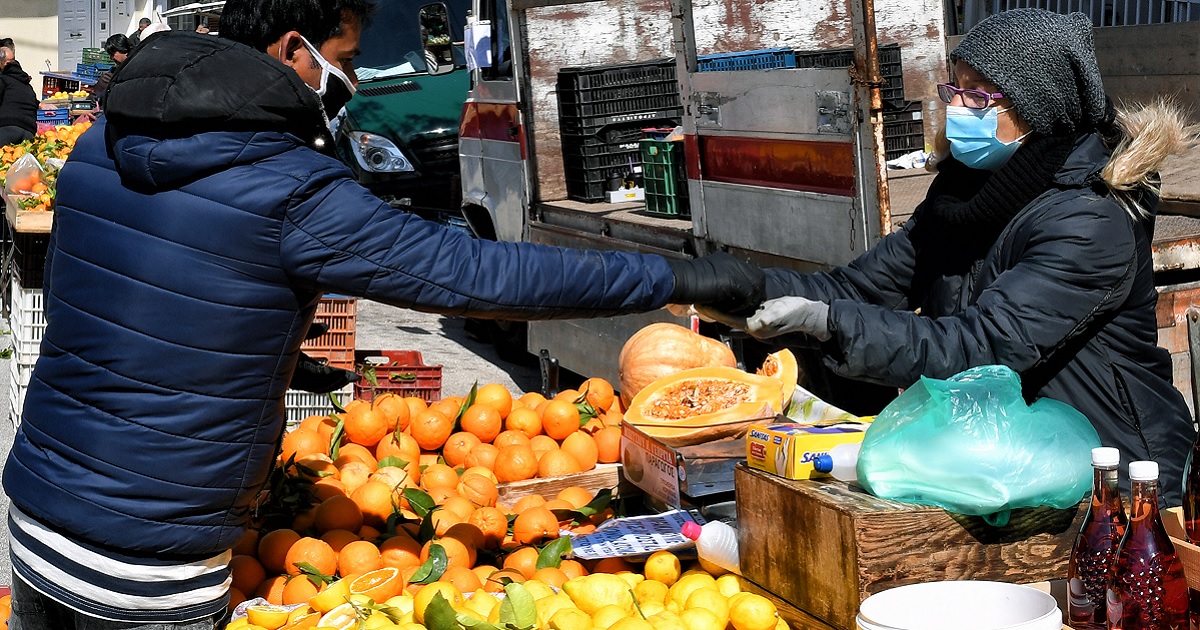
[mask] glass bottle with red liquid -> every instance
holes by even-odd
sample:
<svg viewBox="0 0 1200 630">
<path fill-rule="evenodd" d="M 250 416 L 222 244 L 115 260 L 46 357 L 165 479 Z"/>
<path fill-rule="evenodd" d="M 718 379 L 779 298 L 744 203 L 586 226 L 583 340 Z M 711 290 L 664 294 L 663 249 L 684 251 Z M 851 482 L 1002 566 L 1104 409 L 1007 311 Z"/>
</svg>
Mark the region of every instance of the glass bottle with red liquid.
<svg viewBox="0 0 1200 630">
<path fill-rule="evenodd" d="M 1106 590 L 1121 539 L 1127 527 L 1127 519 L 1121 500 L 1118 484 L 1119 449 L 1109 447 L 1096 447 L 1091 452 L 1094 475 L 1093 490 L 1089 507 L 1073 549 L 1068 568 L 1068 623 L 1071 628 L 1087 630 L 1107 630 Z"/>
<path fill-rule="evenodd" d="M 1152 461 L 1136 461 L 1129 465 L 1131 484 L 1130 521 L 1120 545 L 1106 597 L 1109 630 L 1171 630 L 1188 628 L 1188 589 L 1182 564 L 1162 524 L 1158 506 L 1158 464 Z"/>
<path fill-rule="evenodd" d="M 1198 438 L 1188 459 L 1185 471 L 1182 508 L 1185 530 L 1188 541 L 1194 544 L 1200 544 L 1200 461 L 1197 457 L 1200 446 L 1200 438 Z M 1191 620 L 1191 628 L 1195 630 L 1200 629 L 1200 592 L 1189 588 L 1189 608 Z"/>
</svg>

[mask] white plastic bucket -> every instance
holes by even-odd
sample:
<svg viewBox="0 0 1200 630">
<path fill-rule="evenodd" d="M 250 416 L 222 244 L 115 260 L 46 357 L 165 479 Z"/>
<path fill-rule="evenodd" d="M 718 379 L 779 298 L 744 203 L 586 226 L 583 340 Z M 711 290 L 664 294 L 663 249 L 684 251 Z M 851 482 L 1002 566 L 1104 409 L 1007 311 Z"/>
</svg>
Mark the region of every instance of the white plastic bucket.
<svg viewBox="0 0 1200 630">
<path fill-rule="evenodd" d="M 942 581 L 902 586 L 872 595 L 862 602 L 856 621 L 859 630 L 1062 630 L 1062 613 L 1051 595 L 1028 586 L 988 581 Z"/>
</svg>

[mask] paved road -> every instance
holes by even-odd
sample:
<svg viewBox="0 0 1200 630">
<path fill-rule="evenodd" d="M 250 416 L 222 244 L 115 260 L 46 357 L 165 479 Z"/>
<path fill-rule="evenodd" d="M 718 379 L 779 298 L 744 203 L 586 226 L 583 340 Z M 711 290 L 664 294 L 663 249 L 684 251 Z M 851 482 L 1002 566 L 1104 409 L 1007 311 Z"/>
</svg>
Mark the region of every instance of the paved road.
<svg viewBox="0 0 1200 630">
<path fill-rule="evenodd" d="M 463 320 L 419 313 L 360 300 L 356 328 L 356 348 L 372 350 L 419 350 L 426 365 L 443 365 L 443 395 L 467 395 L 473 383 L 502 383 L 516 394 L 539 390 L 540 376 L 536 366 L 519 365 L 501 360 L 489 344 L 474 339 L 467 331 Z M 11 359 L 0 360 L 0 463 L 5 460 L 13 440 L 14 426 L 8 419 L 10 415 L 9 390 Z M 11 564 L 8 551 L 7 513 L 9 499 L 0 492 L 0 584 L 10 584 Z M 10 336 L 6 333 L 0 336 L 0 349 L 11 345 Z"/>
</svg>

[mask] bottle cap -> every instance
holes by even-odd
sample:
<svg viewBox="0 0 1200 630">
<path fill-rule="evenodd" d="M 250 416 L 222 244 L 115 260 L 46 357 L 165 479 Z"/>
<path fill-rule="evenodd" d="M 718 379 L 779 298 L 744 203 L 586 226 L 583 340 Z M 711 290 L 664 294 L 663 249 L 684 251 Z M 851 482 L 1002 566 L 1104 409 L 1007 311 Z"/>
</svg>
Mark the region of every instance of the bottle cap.
<svg viewBox="0 0 1200 630">
<path fill-rule="evenodd" d="M 1109 447 L 1098 447 L 1091 450 L 1092 465 L 1095 467 L 1114 467 L 1119 465 L 1120 459 L 1120 452 L 1117 448 Z"/>
<path fill-rule="evenodd" d="M 1159 467 L 1156 461 L 1135 461 L 1130 463 L 1129 468 L 1129 475 L 1131 480 L 1138 481 L 1156 481 L 1159 477 Z"/>
<path fill-rule="evenodd" d="M 681 527 L 681 533 L 684 537 L 694 541 L 700 537 L 703 528 L 697 523 L 693 521 L 686 521 Z"/>
<path fill-rule="evenodd" d="M 831 455 L 827 453 L 823 453 L 815 456 L 812 462 L 813 467 L 816 472 L 829 474 L 833 469 L 833 460 Z"/>
</svg>

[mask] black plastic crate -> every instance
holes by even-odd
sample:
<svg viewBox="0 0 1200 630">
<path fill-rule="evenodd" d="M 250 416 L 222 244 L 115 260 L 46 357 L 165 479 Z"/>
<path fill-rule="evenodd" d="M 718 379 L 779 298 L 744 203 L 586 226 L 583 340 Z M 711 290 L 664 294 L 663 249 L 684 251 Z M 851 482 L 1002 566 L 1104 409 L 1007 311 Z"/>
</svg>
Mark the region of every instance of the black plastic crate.
<svg viewBox="0 0 1200 630">
<path fill-rule="evenodd" d="M 885 84 L 881 87 L 881 96 L 885 108 L 896 109 L 904 107 L 908 102 L 904 100 L 903 72 L 900 44 L 886 44 L 878 47 L 880 74 Z M 841 48 L 817 51 L 796 51 L 796 68 L 835 68 L 852 66 L 854 61 L 854 48 Z"/>
<path fill-rule="evenodd" d="M 49 238 L 49 234 L 34 234 L 15 232 L 13 243 L 13 270 L 22 287 L 28 289 L 41 289 L 43 285 L 45 267 Z"/>
<path fill-rule="evenodd" d="M 663 126 L 663 121 L 674 120 L 681 120 L 683 113 L 683 106 L 673 107 L 603 116 L 560 117 L 560 132 L 564 135 L 596 135 L 604 132 L 607 127 L 618 124 L 624 131 L 636 125 L 644 127 Z"/>
<path fill-rule="evenodd" d="M 589 156 L 569 155 L 564 152 L 564 166 L 569 176 L 573 174 L 577 176 L 581 172 L 593 172 L 601 170 L 624 168 L 626 172 L 632 172 L 642 164 L 642 157 L 638 147 L 634 147 L 631 151 L 616 152 Z"/>
<path fill-rule="evenodd" d="M 568 179 L 566 180 L 567 194 L 568 199 L 587 202 L 591 203 L 605 201 L 607 190 L 607 181 L 590 182 Z"/>
<path fill-rule="evenodd" d="M 677 91 L 663 94 L 649 95 L 609 100 L 601 100 L 574 104 L 559 102 L 560 117 L 565 119 L 609 116 L 610 117 L 647 111 L 662 110 L 677 108 L 683 106 Z"/>
<path fill-rule="evenodd" d="M 644 62 L 561 68 L 558 74 L 558 90 L 586 90 L 600 88 L 635 85 L 664 81 L 674 81 L 676 77 L 675 59 L 665 58 Z"/>
<path fill-rule="evenodd" d="M 886 159 L 891 160 L 911 152 L 924 149 L 925 144 L 924 137 L 923 120 L 902 120 L 884 123 L 884 145 Z"/>
<path fill-rule="evenodd" d="M 618 153 L 638 150 L 639 145 L 637 140 L 627 142 L 607 143 L 586 143 L 571 142 L 564 137 L 562 150 L 564 157 L 579 158 Z"/>
<path fill-rule="evenodd" d="M 560 106 L 590 103 L 601 101 L 632 99 L 658 95 L 673 94 L 679 95 L 679 84 L 673 79 L 662 81 L 653 81 L 640 84 L 598 88 L 574 89 L 563 86 L 561 81 L 555 88 Z"/>
<path fill-rule="evenodd" d="M 631 144 L 640 141 L 643 136 L 643 129 L 650 127 L 658 128 L 663 127 L 669 127 L 673 128 L 681 124 L 681 117 L 674 117 L 651 121 L 612 125 L 602 128 L 598 133 L 586 134 L 561 133 L 563 147 L 580 146 L 592 147 L 604 145 Z"/>
<path fill-rule="evenodd" d="M 923 119 L 923 101 L 907 101 L 903 107 L 893 110 L 883 112 L 883 118 L 885 123 L 902 121 L 919 120 Z"/>
</svg>

